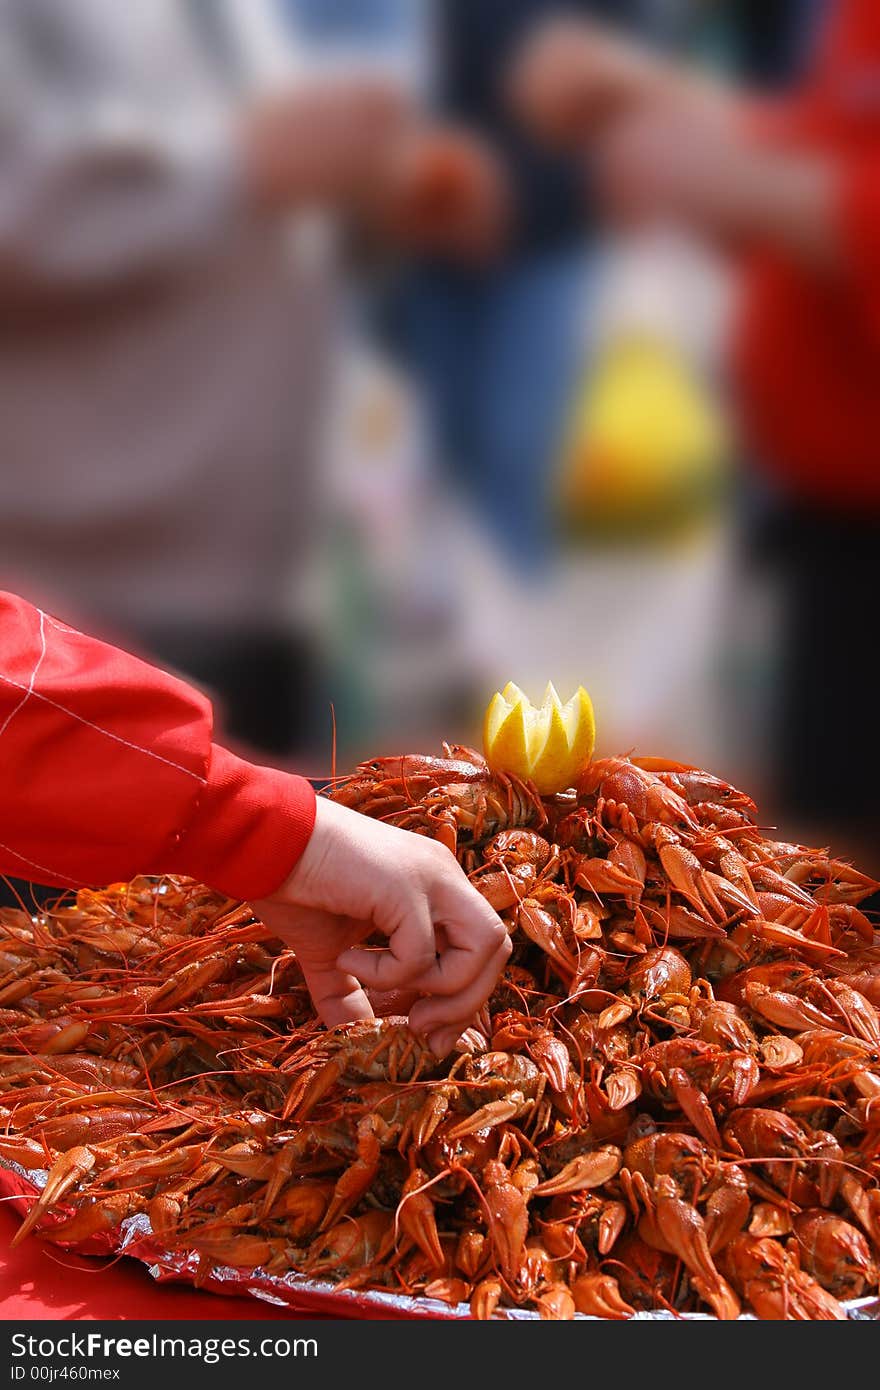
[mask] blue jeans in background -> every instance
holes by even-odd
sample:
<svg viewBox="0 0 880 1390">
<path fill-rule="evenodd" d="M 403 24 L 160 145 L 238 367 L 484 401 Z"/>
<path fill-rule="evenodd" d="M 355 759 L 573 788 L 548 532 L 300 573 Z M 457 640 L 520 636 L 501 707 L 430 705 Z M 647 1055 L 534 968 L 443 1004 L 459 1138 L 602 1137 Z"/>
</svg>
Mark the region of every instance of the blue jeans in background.
<svg viewBox="0 0 880 1390">
<path fill-rule="evenodd" d="M 281 0 L 282 10 L 289 15 L 297 31 L 309 42 L 326 43 L 361 43 L 369 46 L 403 42 L 418 32 L 427 9 L 425 0 Z"/>
<path fill-rule="evenodd" d="M 586 260 L 582 247 L 523 256 L 491 271 L 478 273 L 444 268 L 418 270 L 405 298 L 402 327 L 406 354 L 426 394 L 441 461 L 507 558 L 520 571 L 534 572 L 544 567 L 553 556 L 552 485 L 566 422 L 583 358 Z"/>
</svg>

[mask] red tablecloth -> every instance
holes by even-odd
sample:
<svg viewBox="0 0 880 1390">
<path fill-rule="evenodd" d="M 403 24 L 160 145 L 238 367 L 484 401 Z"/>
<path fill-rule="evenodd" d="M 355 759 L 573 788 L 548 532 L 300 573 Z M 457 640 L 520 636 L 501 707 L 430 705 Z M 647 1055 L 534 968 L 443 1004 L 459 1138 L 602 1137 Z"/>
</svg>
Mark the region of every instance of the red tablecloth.
<svg viewBox="0 0 880 1390">
<path fill-rule="evenodd" d="M 289 1319 L 297 1315 L 250 1298 L 234 1299 L 170 1285 L 159 1286 L 152 1280 L 144 1266 L 129 1258 L 115 1260 L 76 1257 L 33 1238 L 27 1240 L 19 1247 L 10 1251 L 9 1244 L 20 1222 L 17 1215 L 0 1207 L 0 1319 L 66 1320 L 259 1319 Z"/>
</svg>

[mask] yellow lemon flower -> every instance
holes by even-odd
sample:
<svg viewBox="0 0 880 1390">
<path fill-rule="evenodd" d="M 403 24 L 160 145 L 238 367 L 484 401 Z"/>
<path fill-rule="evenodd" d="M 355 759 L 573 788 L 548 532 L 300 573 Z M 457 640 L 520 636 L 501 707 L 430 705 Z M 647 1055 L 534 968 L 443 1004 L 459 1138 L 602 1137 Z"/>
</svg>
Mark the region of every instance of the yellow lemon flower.
<svg viewBox="0 0 880 1390">
<path fill-rule="evenodd" d="M 502 692 L 495 694 L 487 709 L 484 724 L 484 751 L 490 767 L 496 772 L 510 774 L 533 782 L 542 795 L 552 795 L 573 785 L 579 774 L 591 759 L 595 742 L 595 723 L 592 702 L 582 686 L 564 706 L 552 684 L 548 684 L 541 706 L 534 706 L 516 684 L 509 683 Z"/>
</svg>

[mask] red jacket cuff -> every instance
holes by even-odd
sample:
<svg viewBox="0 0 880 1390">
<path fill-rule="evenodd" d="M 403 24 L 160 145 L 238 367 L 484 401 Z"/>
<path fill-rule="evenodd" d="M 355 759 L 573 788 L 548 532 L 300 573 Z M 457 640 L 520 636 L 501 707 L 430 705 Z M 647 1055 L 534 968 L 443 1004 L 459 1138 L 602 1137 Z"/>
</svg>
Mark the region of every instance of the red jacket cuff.
<svg viewBox="0 0 880 1390">
<path fill-rule="evenodd" d="M 308 843 L 315 821 L 315 792 L 306 779 L 271 768 L 254 766 L 216 744 L 212 746 L 206 784 L 187 829 L 176 836 L 176 844 L 160 872 L 186 874 L 234 898 L 253 900 L 271 895 L 286 880 Z"/>
</svg>

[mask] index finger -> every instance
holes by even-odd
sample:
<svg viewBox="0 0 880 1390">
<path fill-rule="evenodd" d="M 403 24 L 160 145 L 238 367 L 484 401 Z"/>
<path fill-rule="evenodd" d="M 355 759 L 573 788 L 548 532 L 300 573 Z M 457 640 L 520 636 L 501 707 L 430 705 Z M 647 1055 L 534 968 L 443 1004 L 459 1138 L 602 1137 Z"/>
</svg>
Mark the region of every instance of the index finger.
<svg viewBox="0 0 880 1390">
<path fill-rule="evenodd" d="M 392 929 L 388 926 L 382 927 L 389 935 L 388 949 L 378 950 L 351 948 L 340 955 L 337 961 L 339 969 L 352 973 L 365 986 L 374 990 L 393 990 L 405 987 L 420 988 L 414 982 L 430 969 L 436 958 L 436 944 L 432 917 L 427 900 L 417 898 L 402 906 L 400 919 Z"/>
<path fill-rule="evenodd" d="M 413 985 L 423 992 L 448 996 L 467 988 L 504 945 L 509 936 L 504 923 L 495 911 L 462 875 L 443 879 L 431 892 L 432 916 L 441 930 L 437 932 L 438 954 L 427 969 L 413 980 Z"/>
</svg>

